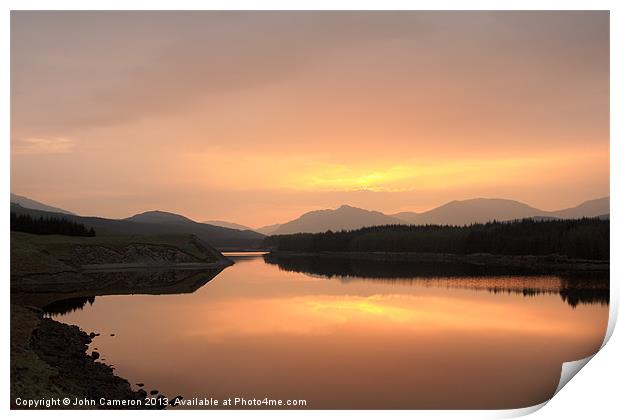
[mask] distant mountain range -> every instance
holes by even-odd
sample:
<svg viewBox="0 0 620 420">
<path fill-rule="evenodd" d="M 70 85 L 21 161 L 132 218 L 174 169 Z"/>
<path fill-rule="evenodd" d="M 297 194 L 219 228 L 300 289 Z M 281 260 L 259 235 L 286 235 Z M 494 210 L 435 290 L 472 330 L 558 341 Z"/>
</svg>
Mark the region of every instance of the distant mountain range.
<svg viewBox="0 0 620 420">
<path fill-rule="evenodd" d="M 289 234 L 303 232 L 313 233 L 322 232 L 329 230 L 335 231 L 340 230 L 350 230 L 368 226 L 395 224 L 403 224 L 403 220 L 387 215 L 377 211 L 371 211 L 353 207 L 347 205 L 343 205 L 335 210 L 322 210 L 312 211 L 304 214 L 298 218 L 281 225 L 274 230 L 271 234 Z"/>
<path fill-rule="evenodd" d="M 29 198 L 11 193 L 10 198 L 11 203 L 15 203 L 20 205 L 23 207 L 38 210 L 67 214 L 74 215 L 72 212 L 59 208 L 44 204 L 40 202 L 30 199 Z"/>
<path fill-rule="evenodd" d="M 546 219 L 565 219 L 587 217 L 609 218 L 609 196 L 598 199 L 587 201 L 575 207 L 554 211 L 544 211 L 514 200 L 481 198 L 451 202 L 425 212 L 402 212 L 390 215 L 375 211 L 366 210 L 345 205 L 333 210 L 321 210 L 308 212 L 298 218 L 284 224 L 276 225 L 268 232 L 263 230 L 263 233 L 271 235 L 298 233 L 304 232 L 311 233 L 323 232 L 329 230 L 336 231 L 344 229 L 356 229 L 369 226 L 392 224 L 429 224 L 452 225 L 466 225 L 474 223 L 484 223 L 490 221 L 507 221 L 527 218 Z"/>
<path fill-rule="evenodd" d="M 254 230 L 265 235 L 270 235 L 276 231 L 283 224 L 271 224 L 273 225 L 269 225 L 261 227 Z"/>
<path fill-rule="evenodd" d="M 528 218 L 541 219 L 565 219 L 587 217 L 609 218 L 610 199 L 606 197 L 587 201 L 577 206 L 555 211 L 544 211 L 514 200 L 481 198 L 450 202 L 436 208 L 423 212 L 402 212 L 389 215 L 379 212 L 343 205 L 336 209 L 317 210 L 308 212 L 295 219 L 285 223 L 266 226 L 253 230 L 244 225 L 218 220 L 211 220 L 201 224 L 182 215 L 161 211 L 150 211 L 119 220 L 94 217 L 84 217 L 20 196 L 11 194 L 11 211 L 31 214 L 35 216 L 61 216 L 84 224 L 88 227 L 93 227 L 97 232 L 113 234 L 146 234 L 191 233 L 195 234 L 218 249 L 253 248 L 259 247 L 264 236 L 305 232 L 310 233 L 357 229 L 362 227 L 392 224 L 420 224 L 465 225 L 473 223 L 483 223 L 494 220 L 505 221 Z"/>
<path fill-rule="evenodd" d="M 172 223 L 189 224 L 193 224 L 198 223 L 184 216 L 173 213 L 161 211 L 147 211 L 149 212 L 140 213 L 130 217 L 123 219 L 121 219 L 129 222 L 146 223 L 153 223 L 157 224 L 162 223 Z"/>
<path fill-rule="evenodd" d="M 246 226 L 235 223 L 218 220 L 207 220 L 202 223 L 223 227 L 240 230 L 250 230 L 259 231 Z"/>
<path fill-rule="evenodd" d="M 11 203 L 11 212 L 19 214 L 28 214 L 34 217 L 54 217 L 67 219 L 83 224 L 88 228 L 93 227 L 98 234 L 121 235 L 153 235 L 176 234 L 193 234 L 219 250 L 257 249 L 261 247 L 264 235 L 253 231 L 232 229 L 196 222 L 183 216 L 171 213 L 156 211 L 145 212 L 125 219 L 109 219 L 97 217 L 85 217 L 64 213 L 44 211 L 25 207 L 15 203 Z"/>
<path fill-rule="evenodd" d="M 391 215 L 411 224 L 436 224 L 465 225 L 473 223 L 483 223 L 494 220 L 499 221 L 505 221 L 529 218 L 538 218 L 551 219 L 555 218 L 564 219 L 587 217 L 597 217 L 609 214 L 609 196 L 598 199 L 587 201 L 575 207 L 554 211 L 544 211 L 514 200 L 481 198 L 458 201 L 452 201 L 436 208 L 422 213 L 407 212 Z"/>
</svg>

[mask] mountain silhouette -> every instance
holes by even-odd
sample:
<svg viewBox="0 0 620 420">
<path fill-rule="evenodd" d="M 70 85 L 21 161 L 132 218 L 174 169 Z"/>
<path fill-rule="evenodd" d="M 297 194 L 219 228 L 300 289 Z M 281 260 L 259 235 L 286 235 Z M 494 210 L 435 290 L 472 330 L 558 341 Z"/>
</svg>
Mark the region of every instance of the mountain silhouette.
<svg viewBox="0 0 620 420">
<path fill-rule="evenodd" d="M 86 218 L 27 198 L 11 194 L 11 210 L 19 213 L 39 211 L 34 216 L 58 215 L 71 216 L 73 220 L 95 229 L 99 233 L 130 234 L 193 233 L 220 249 L 238 246 L 252 248 L 266 235 L 301 233 L 313 233 L 355 229 L 372 226 L 400 224 L 415 224 L 464 225 L 494 221 L 506 221 L 530 218 L 541 220 L 592 217 L 609 218 L 610 198 L 606 197 L 586 201 L 574 207 L 553 211 L 545 211 L 514 200 L 494 198 L 481 198 L 453 201 L 424 212 L 402 212 L 389 215 L 379 212 L 343 205 L 336 209 L 315 210 L 303 214 L 299 217 L 286 223 L 269 225 L 256 229 L 251 229 L 246 226 L 230 222 L 218 221 L 196 222 L 182 215 L 158 210 L 145 212 L 120 220 L 91 217 Z"/>
<path fill-rule="evenodd" d="M 362 227 L 379 225 L 394 224 L 403 224 L 402 220 L 389 216 L 377 211 L 371 211 L 346 205 L 343 205 L 334 210 L 322 210 L 312 211 L 304 214 L 298 218 L 283 224 L 276 229 L 272 234 L 286 234 L 303 232 L 308 233 L 312 233 L 323 232 L 329 230 L 357 229 Z"/>
<path fill-rule="evenodd" d="M 157 210 L 153 211 L 149 211 L 138 214 L 122 220 L 133 222 L 148 223 L 196 223 L 196 222 L 184 216 L 178 214 L 162 211 Z"/>
<path fill-rule="evenodd" d="M 545 212 L 514 200 L 478 198 L 469 200 L 457 201 L 452 201 L 443 205 L 428 211 L 420 213 L 406 214 L 400 213 L 394 216 L 399 218 L 410 224 L 430 224 L 453 225 L 464 225 L 474 223 L 482 223 L 494 220 L 500 221 L 520 219 L 546 215 Z"/>
<path fill-rule="evenodd" d="M 258 231 L 247 226 L 231 222 L 224 221 L 220 220 L 207 220 L 202 223 L 213 225 L 216 226 L 240 230 L 251 230 Z"/>
<path fill-rule="evenodd" d="M 598 217 L 609 213 L 609 197 L 587 201 L 575 207 L 556 211 L 545 211 L 514 200 L 481 198 L 458 201 L 453 201 L 428 211 L 419 213 L 405 212 L 392 215 L 410 224 L 432 224 L 465 225 L 473 223 L 485 223 L 491 221 L 506 221 L 526 218 L 547 219 L 559 218 L 564 219 L 587 217 Z"/>
<path fill-rule="evenodd" d="M 588 217 L 607 216 L 609 219 L 610 207 L 610 197 L 602 197 L 604 198 L 595 199 L 587 201 L 577 206 L 553 212 L 552 215 L 559 218 L 575 218 Z"/>
<path fill-rule="evenodd" d="M 109 219 L 98 217 L 85 217 L 60 213 L 43 211 L 26 208 L 11 202 L 11 212 L 18 214 L 27 214 L 35 218 L 41 217 L 45 218 L 49 217 L 67 219 L 94 229 L 98 235 L 155 235 L 178 234 L 193 234 L 219 250 L 236 249 L 255 249 L 261 246 L 264 236 L 256 232 L 232 229 L 196 222 L 183 216 L 159 211 L 152 211 L 140 214 L 124 219 Z"/>
<path fill-rule="evenodd" d="M 26 208 L 37 210 L 74 215 L 75 213 L 56 207 L 45 204 L 31 199 L 27 197 L 11 193 L 10 196 L 10 202 L 18 204 L 23 207 Z"/>
<path fill-rule="evenodd" d="M 423 225 L 427 224 L 450 225 L 466 225 L 474 223 L 485 223 L 491 221 L 506 221 L 530 218 L 538 220 L 566 219 L 586 217 L 594 217 L 609 218 L 609 197 L 587 201 L 575 207 L 554 211 L 546 211 L 528 205 L 515 200 L 491 198 L 480 198 L 464 200 L 450 202 L 425 212 L 402 212 L 389 215 L 376 211 L 371 211 L 344 205 L 334 210 L 320 210 L 308 212 L 290 222 L 279 225 L 273 225 L 273 229 L 260 228 L 256 230 L 267 235 L 301 233 L 315 233 L 330 230 L 334 231 L 354 229 L 379 225 L 396 224 L 408 224 Z"/>
<path fill-rule="evenodd" d="M 278 223 L 279 224 L 275 224 L 264 226 L 253 230 L 255 230 L 255 231 L 265 235 L 270 235 L 274 233 L 278 228 L 282 226 L 282 224 Z"/>
</svg>

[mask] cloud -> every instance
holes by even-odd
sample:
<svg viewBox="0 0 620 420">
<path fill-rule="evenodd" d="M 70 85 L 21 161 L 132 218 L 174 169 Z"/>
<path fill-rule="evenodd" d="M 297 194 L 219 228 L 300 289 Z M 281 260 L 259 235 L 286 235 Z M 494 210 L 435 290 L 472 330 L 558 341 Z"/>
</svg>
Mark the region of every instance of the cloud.
<svg viewBox="0 0 620 420">
<path fill-rule="evenodd" d="M 289 220 L 309 210 L 339 207 L 342 203 L 387 212 L 429 209 L 454 199 L 497 197 L 517 199 L 538 207 L 556 209 L 609 193 L 609 12 L 194 12 L 128 12 L 18 11 L 11 14 L 11 86 L 12 188 L 86 214 L 120 217 L 151 209 L 166 209 L 202 220 L 210 217 L 256 226 Z"/>
<path fill-rule="evenodd" d="M 338 77 L 338 67 L 345 73 L 375 74 L 382 82 L 368 88 L 372 93 L 395 90 L 424 97 L 425 86 L 437 86 L 437 96 L 444 102 L 446 79 L 456 85 L 449 87 L 452 96 L 470 86 L 477 96 L 486 91 L 520 98 L 529 92 L 521 86 L 530 84 L 540 107 L 550 108 L 543 98 L 555 98 L 577 89 L 575 80 L 603 81 L 608 70 L 608 15 L 603 12 L 594 13 L 430 12 L 141 12 L 78 12 L 21 11 L 12 13 L 11 62 L 13 125 L 22 128 L 52 128 L 65 130 L 116 125 L 190 110 L 207 102 L 219 103 L 224 95 L 296 83 L 295 79 L 323 64 L 332 69 L 328 76 L 317 76 L 316 85 Z M 452 76 L 455 68 L 459 69 L 458 77 Z"/>
<path fill-rule="evenodd" d="M 75 143 L 74 141 L 66 138 L 58 137 L 53 137 L 49 138 L 27 138 L 16 141 L 18 142 L 13 142 L 13 153 L 21 155 L 44 154 L 51 154 L 66 153 L 70 152 L 74 149 Z"/>
<path fill-rule="evenodd" d="M 80 12 L 17 12 L 12 14 L 11 52 L 12 104 L 14 111 L 14 125 L 61 128 L 99 127 L 126 123 L 147 117 L 169 114 L 189 109 L 217 95 L 254 89 L 280 83 L 303 71 L 327 52 L 356 45 L 400 37 L 417 31 L 415 16 L 391 12 L 372 13 L 271 12 L 267 13 L 239 12 Z"/>
</svg>

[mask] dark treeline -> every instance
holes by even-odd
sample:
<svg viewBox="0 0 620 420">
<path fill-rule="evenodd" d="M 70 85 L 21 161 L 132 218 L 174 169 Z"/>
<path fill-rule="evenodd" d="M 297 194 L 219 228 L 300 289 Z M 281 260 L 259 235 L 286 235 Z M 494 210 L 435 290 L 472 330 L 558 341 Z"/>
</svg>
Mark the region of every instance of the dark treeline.
<svg viewBox="0 0 620 420">
<path fill-rule="evenodd" d="M 558 254 L 573 258 L 603 260 L 609 260 L 610 234 L 609 220 L 583 218 L 585 219 L 541 221 L 528 219 L 514 222 L 493 222 L 463 226 L 449 226 L 427 225 L 423 226 L 401 225 L 389 225 L 364 228 L 356 230 L 310 234 L 275 235 L 266 239 L 266 244 L 277 251 L 310 252 L 330 251 L 335 252 L 408 252 L 465 254 L 478 253 L 487 253 L 501 255 L 545 255 Z"/>
<path fill-rule="evenodd" d="M 511 278 L 524 276 L 534 280 L 549 273 L 529 267 L 499 267 L 461 263 L 443 263 L 375 260 L 330 256 L 282 254 L 265 254 L 263 258 L 266 263 L 277 265 L 280 270 L 319 276 L 329 279 L 335 278 L 342 282 L 366 281 L 405 284 L 432 287 L 457 287 L 473 290 L 486 290 L 492 293 L 517 293 L 527 297 L 545 294 L 559 294 L 562 300 L 572 307 L 582 304 L 609 305 L 609 272 L 567 272 L 551 275 L 560 279 L 559 290 L 543 290 L 510 283 Z M 485 279 L 505 279 L 505 286 L 491 286 L 485 289 L 472 287 L 478 282 L 484 284 Z"/>
<path fill-rule="evenodd" d="M 540 272 L 526 267 L 515 267 L 493 266 L 455 262 L 400 261 L 365 259 L 329 256 L 325 257 L 318 255 L 296 255 L 273 253 L 268 253 L 262 257 L 267 264 L 277 265 L 280 270 L 284 271 L 310 274 L 330 278 L 334 277 L 343 278 L 399 279 L 450 278 L 523 275 L 540 274 Z"/>
<path fill-rule="evenodd" d="M 95 298 L 93 295 L 88 297 L 77 297 L 69 298 L 53 302 L 46 305 L 42 308 L 43 312 L 45 316 L 55 316 L 62 315 L 83 309 L 88 302 L 91 306 L 94 304 Z"/>
<path fill-rule="evenodd" d="M 85 225 L 61 218 L 47 217 L 43 217 L 35 218 L 26 214 L 18 214 L 11 212 L 10 230 L 15 231 L 44 235 L 50 235 L 55 234 L 73 236 L 95 236 L 95 232 L 93 228 L 88 229 Z"/>
</svg>

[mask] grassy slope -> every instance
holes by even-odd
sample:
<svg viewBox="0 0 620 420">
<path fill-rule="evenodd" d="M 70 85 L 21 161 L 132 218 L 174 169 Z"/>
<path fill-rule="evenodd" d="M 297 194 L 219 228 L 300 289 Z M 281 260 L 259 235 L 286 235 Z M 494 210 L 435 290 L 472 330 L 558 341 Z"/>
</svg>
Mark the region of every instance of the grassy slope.
<svg viewBox="0 0 620 420">
<path fill-rule="evenodd" d="M 77 272 L 79 268 L 71 265 L 71 251 L 76 246 L 100 246 L 120 251 L 125 247 L 131 244 L 145 244 L 172 247 L 197 258 L 206 263 L 216 262 L 222 258 L 221 254 L 192 235 L 167 235 L 147 236 L 125 235 L 86 237 L 77 237 L 58 235 L 35 235 L 19 232 L 11 232 L 11 276 L 21 277 L 31 274 L 44 274 L 67 272 Z"/>
<path fill-rule="evenodd" d="M 123 236 L 74 237 L 59 235 L 35 235 L 19 232 L 11 232 L 11 277 L 27 276 L 31 274 L 44 274 L 66 272 L 77 276 L 79 268 L 68 264 L 72 249 L 76 246 L 102 246 L 120 251 L 129 244 L 145 244 L 172 247 L 176 248 L 205 262 L 215 262 L 222 258 L 221 254 L 192 235 Z M 40 318 L 36 311 L 18 304 L 11 304 L 11 396 L 25 398 L 64 397 L 73 396 L 57 387 L 53 378 L 59 373 L 38 357 L 30 347 L 31 333 L 40 325 Z"/>
<path fill-rule="evenodd" d="M 204 244 L 200 246 L 196 240 L 190 235 L 103 235 L 92 237 L 83 237 L 59 235 L 36 235 L 19 232 L 11 232 L 11 249 L 23 251 L 37 249 L 53 256 L 62 258 L 68 255 L 74 246 L 78 245 L 87 246 L 102 246 L 119 251 L 130 244 L 146 244 L 168 246 L 174 247 L 184 252 L 203 260 L 216 260 L 219 253 Z"/>
</svg>

